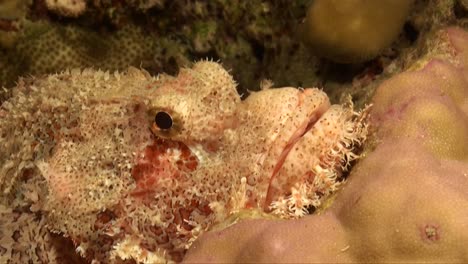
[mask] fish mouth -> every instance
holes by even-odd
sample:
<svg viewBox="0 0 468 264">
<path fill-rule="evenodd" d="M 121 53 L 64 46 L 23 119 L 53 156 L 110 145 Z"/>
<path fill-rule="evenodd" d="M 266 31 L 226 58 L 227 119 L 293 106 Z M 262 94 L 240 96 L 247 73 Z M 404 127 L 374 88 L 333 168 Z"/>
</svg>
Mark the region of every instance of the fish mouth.
<svg viewBox="0 0 468 264">
<path fill-rule="evenodd" d="M 269 179 L 267 194 L 266 194 L 264 206 L 264 211 L 266 212 L 270 211 L 269 205 L 270 205 L 276 192 L 276 189 L 273 185 L 275 179 L 278 173 L 283 166 L 289 154 L 295 145 L 304 135 L 310 131 L 323 115 L 329 107 L 329 103 L 322 105 L 315 110 L 310 113 L 307 117 L 291 136 L 280 154 L 274 167 L 270 178 Z"/>
</svg>

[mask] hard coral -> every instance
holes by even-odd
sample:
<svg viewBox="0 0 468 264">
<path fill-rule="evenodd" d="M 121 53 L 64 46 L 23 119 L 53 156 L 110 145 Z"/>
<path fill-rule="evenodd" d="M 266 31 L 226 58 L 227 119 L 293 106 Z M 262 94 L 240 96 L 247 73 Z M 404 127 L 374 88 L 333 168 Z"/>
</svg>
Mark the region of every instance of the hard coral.
<svg viewBox="0 0 468 264">
<path fill-rule="evenodd" d="M 11 47 L 21 46 L 21 48 L 6 49 L 8 56 L 0 56 L 0 65 L 5 61 L 6 66 L 0 68 L 0 86 L 12 86 L 19 76 L 53 73 L 76 67 L 98 67 L 104 70 L 124 69 L 106 62 L 112 61 L 108 50 L 113 50 L 110 39 L 119 34 L 118 30 L 96 31 L 105 28 L 110 29 L 132 27 L 142 27 L 149 37 L 143 39 L 138 36 L 128 38 L 128 42 L 116 53 L 112 52 L 112 58 L 125 58 L 146 47 L 151 51 L 138 60 L 125 62 L 134 66 L 141 66 L 154 74 L 163 72 L 175 74 L 180 67 L 189 65 L 190 61 L 208 57 L 222 60 L 227 67 L 233 69 L 232 73 L 244 93 L 248 89 L 257 91 L 262 77 L 271 78 L 279 76 L 274 82 L 281 86 L 290 85 L 295 86 L 314 87 L 317 82 L 300 80 L 304 75 L 310 80 L 315 80 L 315 68 L 309 69 L 304 64 L 311 65 L 311 55 L 304 52 L 296 55 L 297 42 L 293 33 L 297 22 L 303 16 L 307 0 L 293 1 L 288 0 L 214 1 L 192 0 L 188 1 L 146 0 L 133 0 L 119 1 L 86 1 L 88 10 L 77 19 L 61 19 L 44 12 L 44 1 L 35 1 L 34 7 L 14 16 L 22 23 L 24 16 L 35 25 L 47 21 L 54 21 L 52 33 L 46 33 L 47 29 L 30 34 L 19 29 L 16 43 Z M 54 67 L 45 67 L 42 58 L 52 61 Z M 56 63 L 54 55 L 62 55 L 62 63 Z M 5 12 L 9 16 L 15 13 L 9 7 Z M 26 32 L 32 26 L 28 23 L 23 25 Z M 291 67 L 291 63 L 296 63 L 302 61 L 298 67 Z M 0 45 L 4 33 L 0 29 Z M 293 51 L 295 60 L 289 59 Z M 36 58 L 40 59 L 42 63 L 35 63 Z M 308 72 L 303 74 L 298 73 L 297 68 L 301 68 L 301 73 Z M 282 54 L 281 58 L 276 58 L 278 53 Z M 70 33 L 70 27 L 76 34 Z M 0 3 L 0 19 L 2 8 Z M 34 54 L 30 51 L 38 49 Z M 25 0 L 19 2 L 31 2 Z"/>
<path fill-rule="evenodd" d="M 348 183 L 338 195 L 331 207 L 320 215 L 308 216 L 299 220 L 289 221 L 247 220 L 224 230 L 209 232 L 202 236 L 193 244 L 186 257 L 184 262 L 422 262 L 468 262 L 468 256 L 465 245 L 468 241 L 468 232 L 466 228 L 468 196 L 467 128 L 468 124 L 468 33 L 458 28 L 449 28 L 440 32 L 432 43 L 439 45 L 439 52 L 414 64 L 416 68 L 396 76 L 383 83 L 378 89 L 373 100 L 375 106 L 371 113 L 375 133 L 374 137 L 375 147 L 367 149 L 367 156 L 350 174 Z"/>
<path fill-rule="evenodd" d="M 315 0 L 310 6 L 306 18 L 304 32 L 306 42 L 318 56 L 322 56 L 338 62 L 359 62 L 371 59 L 377 55 L 394 41 L 400 32 L 409 13 L 413 0 L 390 0 L 374 1 L 352 0 Z"/>
<path fill-rule="evenodd" d="M 152 62 L 152 57 L 166 47 L 171 47 L 172 41 L 165 39 L 159 39 L 145 34 L 144 30 L 136 26 L 129 25 L 118 30 L 101 33 L 78 26 L 62 26 L 57 24 L 45 22 L 32 22 L 24 21 L 21 33 L 14 46 L 6 49 L 4 60 L 5 68 L 1 68 L 0 86 L 11 86 L 18 76 L 32 74 L 36 75 L 54 73 L 73 68 L 93 67 L 110 70 L 123 70 L 131 66 L 144 66 Z"/>
<path fill-rule="evenodd" d="M 468 124 L 465 119 L 468 111 L 468 85 L 466 65 L 468 65 L 468 52 L 466 48 L 468 44 L 468 34 L 461 29 L 451 28 L 441 33 L 441 38 L 449 38 L 452 50 L 445 51 L 445 54 L 440 54 L 438 59 L 432 59 L 423 68 L 416 71 L 409 71 L 399 75 L 383 83 L 381 87 L 376 93 L 374 100 L 375 104 L 374 114 L 375 124 L 380 126 L 379 133 L 388 138 L 404 138 L 408 137 L 423 138 L 421 144 L 438 157 L 459 160 L 468 160 L 468 146 L 459 142 L 468 142 Z M 457 52 L 456 60 L 451 59 L 452 63 L 447 62 L 450 58 L 446 58 L 450 52 Z"/>
</svg>

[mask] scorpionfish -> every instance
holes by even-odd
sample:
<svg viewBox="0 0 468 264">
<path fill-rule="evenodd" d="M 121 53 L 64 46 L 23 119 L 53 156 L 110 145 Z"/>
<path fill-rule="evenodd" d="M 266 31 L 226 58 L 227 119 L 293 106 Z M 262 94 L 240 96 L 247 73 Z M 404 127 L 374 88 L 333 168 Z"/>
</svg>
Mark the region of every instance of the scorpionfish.
<svg viewBox="0 0 468 264">
<path fill-rule="evenodd" d="M 0 201 L 4 222 L 0 227 L 10 246 L 0 254 L 0 259 L 7 260 L 15 256 L 23 261 L 35 258 L 53 262 L 53 240 L 63 236 L 70 241 L 83 258 L 94 263 L 119 263 L 128 260 L 144 263 L 181 261 L 185 252 L 197 236 L 241 211 L 254 210 L 280 218 L 297 218 L 310 213 L 338 188 L 352 161 L 359 157 L 357 150 L 367 136 L 366 111 L 354 112 L 352 104 L 332 105 L 324 92 L 318 88 L 265 87 L 241 100 L 232 77 L 218 62 L 199 61 L 190 68 L 181 69 L 176 77 L 167 75 L 151 76 L 145 71 L 132 68 L 122 73 L 112 73 L 88 69 L 68 71 L 40 78 L 21 79 L 0 109 Z M 43 237 L 27 239 L 27 228 L 34 228 Z M 30 249 L 21 249 L 20 242 L 31 244 Z M 15 239 L 14 232 L 24 240 Z"/>
</svg>

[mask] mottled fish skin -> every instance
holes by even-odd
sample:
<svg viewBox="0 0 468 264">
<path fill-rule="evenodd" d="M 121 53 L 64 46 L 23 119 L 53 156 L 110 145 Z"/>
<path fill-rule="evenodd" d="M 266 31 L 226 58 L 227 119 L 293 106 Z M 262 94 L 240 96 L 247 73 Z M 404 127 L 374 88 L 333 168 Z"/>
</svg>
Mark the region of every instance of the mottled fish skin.
<svg viewBox="0 0 468 264">
<path fill-rule="evenodd" d="M 44 218 L 38 224 L 45 224 L 49 230 L 71 238 L 80 254 L 89 259 L 107 263 L 130 259 L 141 262 L 181 261 L 185 251 L 199 234 L 240 210 L 253 209 L 282 218 L 296 218 L 307 214 L 309 209 L 317 206 L 339 186 L 342 174 L 349 166 L 349 162 L 358 157 L 353 150 L 366 139 L 366 111 L 354 112 L 351 105 L 331 105 L 325 93 L 317 88 L 299 89 L 290 87 L 254 92 L 241 102 L 234 80 L 220 64 L 208 61 L 199 61 L 191 68 L 182 69 L 176 77 L 165 75 L 153 77 L 143 71 L 132 68 L 122 74 L 90 70 L 66 72 L 42 78 L 27 79 L 19 82 L 11 98 L 0 107 L 0 146 L 4 151 L 0 156 L 0 177 L 1 203 L 11 207 L 32 208 Z M 16 196 L 27 191 L 28 195 Z"/>
</svg>

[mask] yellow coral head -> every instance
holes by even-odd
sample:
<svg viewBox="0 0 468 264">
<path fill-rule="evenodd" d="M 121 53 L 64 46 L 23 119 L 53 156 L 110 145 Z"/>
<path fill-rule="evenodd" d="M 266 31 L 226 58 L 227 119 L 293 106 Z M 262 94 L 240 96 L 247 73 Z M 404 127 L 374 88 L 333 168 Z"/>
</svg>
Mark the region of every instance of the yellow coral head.
<svg viewBox="0 0 468 264">
<path fill-rule="evenodd" d="M 337 62 L 348 63 L 364 61 L 375 57 L 395 40 L 402 28 L 411 7 L 413 0 L 381 0 L 377 1 L 361 0 L 315 0 L 308 9 L 303 34 L 306 42 L 317 55 Z"/>
</svg>

